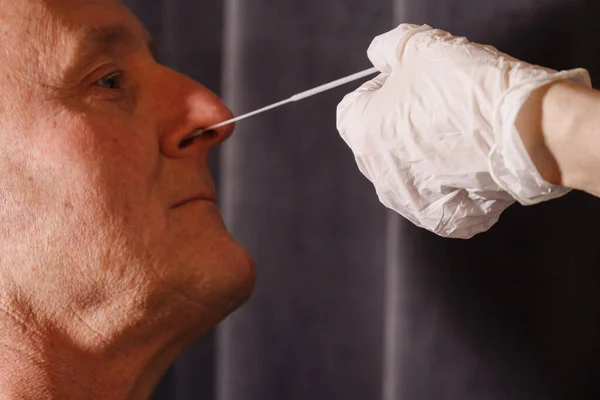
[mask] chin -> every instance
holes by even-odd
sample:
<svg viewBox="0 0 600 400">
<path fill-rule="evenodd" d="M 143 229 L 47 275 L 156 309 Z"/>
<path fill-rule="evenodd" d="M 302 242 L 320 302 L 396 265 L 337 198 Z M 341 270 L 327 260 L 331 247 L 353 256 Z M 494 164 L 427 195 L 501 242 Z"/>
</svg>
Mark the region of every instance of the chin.
<svg viewBox="0 0 600 400">
<path fill-rule="evenodd" d="M 256 278 L 255 263 L 248 251 L 231 236 L 225 227 L 217 208 L 209 208 L 201 202 L 183 207 L 172 215 L 167 234 L 155 242 L 155 249 L 162 255 L 157 258 L 162 261 L 158 267 L 162 283 L 156 282 L 181 295 L 177 296 L 181 302 L 178 306 L 187 306 L 192 308 L 191 312 L 198 313 L 198 305 L 201 309 L 200 314 L 216 323 L 244 303 L 250 296 L 253 290 Z M 171 304 L 177 303 L 177 299 L 171 299 Z"/>
<path fill-rule="evenodd" d="M 210 313 L 215 323 L 221 320 L 249 299 L 255 285 L 256 278 L 255 263 L 248 251 L 227 234 L 217 238 L 213 236 L 210 243 L 204 243 L 193 246 L 191 251 L 181 252 L 190 256 L 186 258 L 180 258 L 181 263 L 169 271 L 165 271 L 169 277 L 170 286 L 185 296 L 187 300 L 199 305 L 203 308 L 203 313 Z"/>
<path fill-rule="evenodd" d="M 256 283 L 256 273 L 255 262 L 245 248 L 236 242 L 227 254 L 227 262 L 222 263 L 222 268 L 215 272 L 215 285 L 218 286 L 218 297 L 224 300 L 223 307 L 228 314 L 233 311 L 244 303 L 250 298 Z"/>
</svg>

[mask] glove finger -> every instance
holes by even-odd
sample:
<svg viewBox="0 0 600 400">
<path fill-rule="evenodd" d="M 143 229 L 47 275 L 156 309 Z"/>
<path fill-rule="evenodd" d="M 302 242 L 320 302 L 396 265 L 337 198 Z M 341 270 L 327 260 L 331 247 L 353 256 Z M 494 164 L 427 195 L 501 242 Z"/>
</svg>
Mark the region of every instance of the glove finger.
<svg viewBox="0 0 600 400">
<path fill-rule="evenodd" d="M 367 51 L 368 58 L 377 69 L 383 73 L 391 73 L 392 69 L 399 63 L 407 43 L 411 37 L 420 32 L 433 29 L 427 25 L 401 24 L 395 29 L 374 38 Z"/>
<path fill-rule="evenodd" d="M 367 121 L 370 117 L 367 112 L 369 102 L 372 96 L 384 85 L 390 74 L 382 73 L 373 79 L 364 83 L 357 89 L 344 97 L 337 107 L 336 124 L 339 134 L 349 147 L 355 152 L 361 147 L 358 142 L 364 134 Z"/>
<path fill-rule="evenodd" d="M 355 152 L 364 147 L 357 143 L 366 140 L 364 133 L 367 116 L 365 112 L 368 104 L 373 95 L 384 85 L 393 69 L 399 62 L 409 39 L 417 33 L 433 29 L 426 25 L 402 24 L 395 29 L 376 37 L 372 42 L 367 51 L 368 56 L 373 65 L 382 73 L 373 79 L 363 84 L 356 90 L 344 97 L 337 107 L 337 129 L 344 140 Z"/>
</svg>

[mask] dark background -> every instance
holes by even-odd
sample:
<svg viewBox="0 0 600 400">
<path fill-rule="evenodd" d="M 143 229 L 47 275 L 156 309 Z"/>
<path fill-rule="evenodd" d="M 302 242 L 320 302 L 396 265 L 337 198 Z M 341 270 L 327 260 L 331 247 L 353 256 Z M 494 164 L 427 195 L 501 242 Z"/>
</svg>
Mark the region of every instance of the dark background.
<svg viewBox="0 0 600 400">
<path fill-rule="evenodd" d="M 535 207 L 512 206 L 494 229 L 469 241 L 445 240 L 416 228 L 379 204 L 369 182 L 358 172 L 351 153 L 335 130 L 335 107 L 344 95 L 358 86 L 358 82 L 239 123 L 234 137 L 212 156 L 212 166 L 219 183 L 224 214 L 230 231 L 251 251 L 258 263 L 259 281 L 252 300 L 181 356 L 157 390 L 156 399 L 259 400 L 501 400 L 600 399 L 600 267 L 599 234 L 600 200 L 578 193 Z M 524 60 L 557 69 L 588 67 L 594 81 L 600 78 L 600 1 L 586 0 L 128 0 L 156 39 L 161 62 L 189 75 L 220 94 L 237 115 L 339 77 L 370 67 L 365 52 L 373 37 L 403 22 L 426 24 L 494 46 Z"/>
</svg>

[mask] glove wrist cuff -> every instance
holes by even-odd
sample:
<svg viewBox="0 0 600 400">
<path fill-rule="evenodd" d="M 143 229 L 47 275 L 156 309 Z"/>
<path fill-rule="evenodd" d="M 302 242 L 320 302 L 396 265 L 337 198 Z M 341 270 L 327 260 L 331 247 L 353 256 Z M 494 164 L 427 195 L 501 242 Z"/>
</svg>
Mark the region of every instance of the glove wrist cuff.
<svg viewBox="0 0 600 400">
<path fill-rule="evenodd" d="M 531 159 L 516 127 L 516 120 L 523 106 L 533 92 L 542 87 L 557 81 L 568 79 L 591 87 L 591 82 L 587 71 L 583 69 L 576 69 L 565 71 L 549 73 L 545 69 L 541 69 L 539 78 L 526 81 L 512 87 L 503 94 L 495 108 L 493 119 L 493 128 L 496 139 L 496 144 L 491 150 L 488 158 L 490 174 L 496 183 L 522 205 L 531 205 L 562 196 L 568 193 L 571 189 L 558 185 L 550 184 L 544 180 Z"/>
</svg>

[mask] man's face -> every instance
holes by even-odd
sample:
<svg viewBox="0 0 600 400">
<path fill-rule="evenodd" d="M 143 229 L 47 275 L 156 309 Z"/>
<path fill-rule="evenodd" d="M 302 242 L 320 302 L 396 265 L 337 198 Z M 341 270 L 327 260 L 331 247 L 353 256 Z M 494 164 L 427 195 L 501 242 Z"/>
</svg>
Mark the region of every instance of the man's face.
<svg viewBox="0 0 600 400">
<path fill-rule="evenodd" d="M 0 0 L 4 16 L 0 22 L 0 83 L 0 219 L 0 265 L 10 270 L 23 298 L 35 298 L 44 293 L 58 299 L 68 299 L 74 308 L 123 294 L 134 302 L 152 294 L 158 306 L 170 299 L 174 306 L 183 302 L 194 303 L 216 321 L 248 296 L 254 280 L 253 264 L 249 256 L 227 233 L 215 202 L 214 185 L 207 166 L 207 152 L 231 134 L 229 127 L 182 145 L 182 139 L 191 132 L 229 118 L 231 114 L 211 92 L 183 76 L 156 63 L 148 49 L 146 31 L 118 0 Z"/>
</svg>

